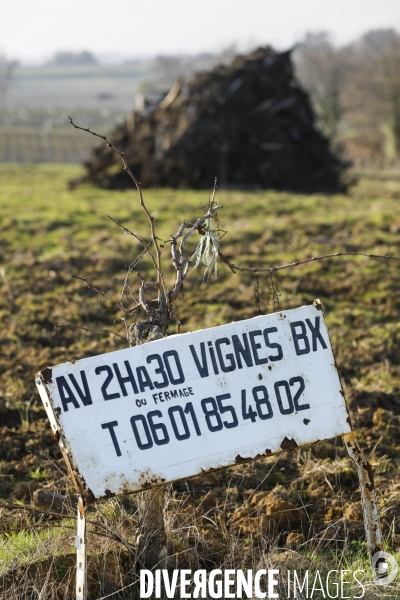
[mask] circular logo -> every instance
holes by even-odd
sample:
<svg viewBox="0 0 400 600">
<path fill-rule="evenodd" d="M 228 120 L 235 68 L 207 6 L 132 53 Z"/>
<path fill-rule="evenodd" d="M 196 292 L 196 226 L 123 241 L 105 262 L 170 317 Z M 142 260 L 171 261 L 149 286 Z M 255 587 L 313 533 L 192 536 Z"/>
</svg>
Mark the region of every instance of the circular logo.
<svg viewBox="0 0 400 600">
<path fill-rule="evenodd" d="M 380 551 L 375 553 L 372 558 L 373 576 L 374 582 L 379 585 L 387 585 L 391 583 L 397 576 L 399 569 L 398 564 L 394 556 L 384 551 Z"/>
</svg>

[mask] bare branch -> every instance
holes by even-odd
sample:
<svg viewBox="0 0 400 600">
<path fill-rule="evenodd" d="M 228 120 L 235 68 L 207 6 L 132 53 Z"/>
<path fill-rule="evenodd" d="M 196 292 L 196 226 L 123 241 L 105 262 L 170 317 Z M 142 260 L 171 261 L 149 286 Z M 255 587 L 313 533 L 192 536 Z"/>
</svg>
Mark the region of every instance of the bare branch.
<svg viewBox="0 0 400 600">
<path fill-rule="evenodd" d="M 141 306 L 140 302 L 136 297 L 133 291 L 128 282 L 129 277 L 132 272 L 136 273 L 140 278 L 143 284 L 143 280 L 134 268 L 143 260 L 148 248 L 148 244 L 141 253 L 137 259 L 130 264 L 127 268 L 127 273 L 124 280 L 122 281 L 115 278 L 114 279 L 123 285 L 121 292 L 121 310 L 124 316 L 125 310 L 130 313 L 131 313 Z M 123 296 L 125 292 L 125 289 L 128 289 L 136 304 L 134 307 L 127 308 L 123 306 Z"/>
<path fill-rule="evenodd" d="M 219 249 L 218 254 L 219 258 L 230 268 L 233 274 L 236 274 L 236 272 L 233 267 L 229 260 L 222 254 L 220 250 Z"/>
<path fill-rule="evenodd" d="M 128 279 L 131 273 L 134 269 L 136 262 L 128 266 L 127 273 L 123 282 L 120 299 L 121 305 L 122 316 L 122 320 L 124 324 L 126 332 L 126 337 L 129 342 L 129 328 L 125 316 L 125 312 L 123 302 L 124 293 L 126 288 L 129 290 L 137 305 L 129 309 L 127 309 L 130 314 L 135 310 L 140 307 L 140 302 L 136 298 L 128 283 Z"/>
<path fill-rule="evenodd" d="M 59 513 L 45 510 L 30 506 L 11 503 L 1 503 L 0 508 L 4 508 L 10 510 L 22 510 L 35 513 L 43 514 L 54 517 L 59 518 L 65 519 L 66 518 L 71 519 L 71 513 Z M 73 514 L 76 512 L 74 510 Z"/>
<path fill-rule="evenodd" d="M 140 304 L 137 299 L 132 289 L 128 283 L 127 284 L 127 279 L 130 274 L 133 270 L 132 268 L 132 270 L 128 270 L 127 275 L 124 280 L 121 280 L 115 277 L 114 276 L 113 280 L 121 284 L 128 290 L 130 294 L 134 299 L 137 304 L 133 307 L 125 309 L 129 312 L 136 310 L 136 308 L 140 306 Z M 124 288 L 121 293 L 121 295 L 125 292 Z"/>
<path fill-rule="evenodd" d="M 152 242 L 156 251 L 157 258 L 156 261 L 156 265 L 159 287 L 159 292 L 158 296 L 160 301 L 160 296 L 162 293 L 167 301 L 168 297 L 163 276 L 161 269 L 161 253 L 157 236 L 155 235 L 154 222 L 154 218 L 150 213 L 145 205 L 140 182 L 138 181 L 129 168 L 127 164 L 123 153 L 113 146 L 106 137 L 96 133 L 88 128 L 84 128 L 76 125 L 70 116 L 68 116 L 71 125 L 75 128 L 91 134 L 104 140 L 109 148 L 110 147 L 120 157 L 123 164 L 123 168 L 136 186 L 139 196 L 139 204 L 143 209 L 149 221 L 150 225 Z"/>
<path fill-rule="evenodd" d="M 100 329 L 102 328 L 87 328 L 82 326 L 78 326 L 68 323 L 61 325 L 56 325 L 53 329 L 70 327 L 72 328 L 79 329 L 83 330 L 87 332 L 102 332 L 102 333 L 106 332 L 126 340 L 126 337 L 121 335 L 106 328 Z"/>
<path fill-rule="evenodd" d="M 115 223 L 125 231 L 125 233 L 131 235 L 141 243 L 144 247 L 145 251 L 151 258 L 156 269 L 158 268 L 157 265 L 156 261 L 153 255 L 150 251 L 149 248 L 151 244 L 151 242 L 146 243 L 144 239 L 140 236 L 131 231 L 123 225 L 118 221 L 109 215 L 106 216 Z"/>
<path fill-rule="evenodd" d="M 151 245 L 149 244 L 151 243 L 146 243 L 145 241 L 142 237 L 128 229 L 118 221 L 109 215 L 107 214 L 106 216 L 120 227 L 128 234 L 133 236 L 134 237 L 146 248 Z"/>
<path fill-rule="evenodd" d="M 136 557 L 134 549 L 131 545 L 114 525 L 100 509 L 96 506 L 97 512 L 101 515 L 108 526 L 105 530 L 112 532 L 112 537 L 117 540 L 126 547 L 131 554 Z"/>
<path fill-rule="evenodd" d="M 223 257 L 223 261 L 233 272 L 237 271 L 257 273 L 260 272 L 268 272 L 270 273 L 299 266 L 310 262 L 314 262 L 326 259 L 344 256 L 362 256 L 373 259 L 396 260 L 400 260 L 400 257 L 385 255 L 380 255 L 358 252 L 339 252 L 310 258 L 283 265 L 270 267 L 242 267 L 235 264 L 225 257 Z"/>
<path fill-rule="evenodd" d="M 214 206 L 215 198 L 217 187 L 217 177 L 215 177 L 214 181 L 214 185 L 211 191 L 208 208 L 207 212 L 209 213 L 213 207 Z"/>
<path fill-rule="evenodd" d="M 159 290 L 159 283 L 157 282 L 149 282 L 145 283 L 142 279 L 142 283 L 139 289 L 139 301 L 141 305 L 147 314 L 151 314 L 152 310 L 149 303 L 145 300 L 145 296 L 144 295 L 145 291 L 152 287 L 157 287 Z"/>
<path fill-rule="evenodd" d="M 83 131 L 89 133 L 94 136 L 103 139 L 106 143 L 108 147 L 109 147 L 119 155 L 124 165 L 124 169 L 130 177 L 134 183 L 138 190 L 139 190 L 141 186 L 139 182 L 132 173 L 129 168 L 124 157 L 124 153 L 120 151 L 112 145 L 107 138 L 107 137 L 97 133 L 93 131 L 88 128 L 84 128 L 75 124 L 70 116 L 68 116 L 71 125 L 75 128 Z"/>
<path fill-rule="evenodd" d="M 261 315 L 261 300 L 259 290 L 259 281 L 258 277 L 256 273 L 253 273 L 254 277 L 254 283 L 253 288 L 255 300 L 255 308 L 257 312 L 257 315 Z"/>
<path fill-rule="evenodd" d="M 71 278 L 75 278 L 79 280 L 81 280 L 85 282 L 89 288 L 97 293 L 101 296 L 109 300 L 115 305 L 119 308 L 121 308 L 119 303 L 112 298 L 104 292 L 94 287 L 87 279 L 83 277 L 72 275 L 71 274 Z"/>
</svg>

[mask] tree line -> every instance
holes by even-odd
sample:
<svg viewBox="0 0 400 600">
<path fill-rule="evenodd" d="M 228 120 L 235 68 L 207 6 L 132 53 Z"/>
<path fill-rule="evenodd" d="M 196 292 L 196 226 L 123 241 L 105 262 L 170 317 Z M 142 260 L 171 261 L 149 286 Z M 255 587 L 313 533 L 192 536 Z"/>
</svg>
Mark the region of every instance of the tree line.
<svg viewBox="0 0 400 600">
<path fill-rule="evenodd" d="M 368 32 L 350 44 L 342 47 L 336 47 L 327 33 L 310 33 L 294 48 L 293 57 L 298 77 L 311 96 L 316 113 L 319 126 L 323 133 L 328 136 L 336 147 L 347 155 L 356 167 L 390 168 L 396 166 L 400 157 L 400 33 L 392 29 L 377 29 Z"/>
</svg>

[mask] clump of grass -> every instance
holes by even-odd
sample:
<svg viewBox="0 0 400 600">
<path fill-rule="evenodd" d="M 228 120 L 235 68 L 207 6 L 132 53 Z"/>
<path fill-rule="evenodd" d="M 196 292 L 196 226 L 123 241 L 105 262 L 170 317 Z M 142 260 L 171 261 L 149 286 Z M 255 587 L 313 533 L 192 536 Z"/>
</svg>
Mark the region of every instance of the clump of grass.
<svg viewBox="0 0 400 600">
<path fill-rule="evenodd" d="M 29 531 L 24 530 L 11 533 L 4 533 L 0 540 L 0 574 L 4 575 L 7 571 L 11 571 L 17 567 L 28 566 L 35 563 L 39 563 L 47 558 L 54 556 L 61 555 L 67 551 L 73 551 L 74 545 L 73 532 L 66 528 L 69 523 L 65 523 L 64 526 L 53 528 L 49 526 L 44 530 L 38 529 L 33 529 Z M 75 528 L 75 524 L 71 519 L 69 526 Z"/>
</svg>

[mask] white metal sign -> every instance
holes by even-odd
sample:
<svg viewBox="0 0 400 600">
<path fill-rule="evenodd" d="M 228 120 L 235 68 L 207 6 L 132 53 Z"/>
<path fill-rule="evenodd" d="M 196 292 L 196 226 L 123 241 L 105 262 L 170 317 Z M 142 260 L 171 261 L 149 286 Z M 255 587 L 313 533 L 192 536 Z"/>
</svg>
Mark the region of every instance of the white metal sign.
<svg viewBox="0 0 400 600">
<path fill-rule="evenodd" d="M 320 303 L 196 332 L 173 336 L 139 346 L 59 365 L 38 372 L 36 382 L 53 429 L 59 439 L 86 502 L 113 495 L 140 491 L 150 486 L 191 476 L 206 470 L 219 468 L 348 433 L 352 430 Z"/>
</svg>

